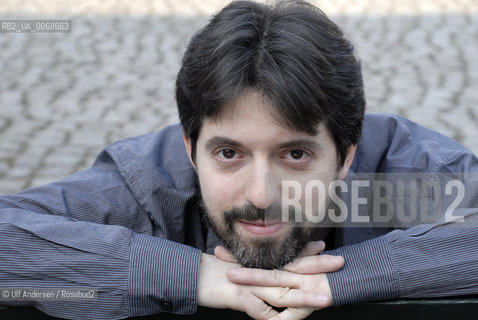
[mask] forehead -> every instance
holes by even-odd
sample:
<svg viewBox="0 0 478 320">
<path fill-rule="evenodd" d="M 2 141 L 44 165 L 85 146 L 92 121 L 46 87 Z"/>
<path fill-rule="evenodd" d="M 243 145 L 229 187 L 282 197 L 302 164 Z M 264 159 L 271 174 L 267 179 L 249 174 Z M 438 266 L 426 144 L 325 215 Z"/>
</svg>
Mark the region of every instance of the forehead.
<svg viewBox="0 0 478 320">
<path fill-rule="evenodd" d="M 291 119 L 289 119 L 280 112 L 284 108 L 280 108 L 271 101 L 267 95 L 260 91 L 250 88 L 244 88 L 236 97 L 236 98 L 224 104 L 215 115 L 205 118 L 205 121 L 210 123 L 215 122 L 229 122 L 229 124 L 243 120 L 262 120 L 278 126 L 294 130 Z"/>
<path fill-rule="evenodd" d="M 205 118 L 199 135 L 209 139 L 214 136 L 222 136 L 239 141 L 259 142 L 273 144 L 295 139 L 330 139 L 330 133 L 322 123 L 319 123 L 314 134 L 293 129 L 291 125 L 287 123 L 287 119 L 280 119 L 277 110 L 267 96 L 255 90 L 248 89 L 243 91 L 232 101 L 223 106 L 219 114 L 214 117 Z"/>
<path fill-rule="evenodd" d="M 250 89 L 245 89 L 233 100 L 225 104 L 221 109 L 218 114 L 213 117 L 209 117 L 205 119 L 205 123 L 230 126 L 238 126 L 246 123 L 253 124 L 260 123 L 264 125 L 272 125 L 281 126 L 279 122 L 276 118 L 278 118 L 276 108 L 268 98 L 268 97 L 258 91 Z"/>
</svg>

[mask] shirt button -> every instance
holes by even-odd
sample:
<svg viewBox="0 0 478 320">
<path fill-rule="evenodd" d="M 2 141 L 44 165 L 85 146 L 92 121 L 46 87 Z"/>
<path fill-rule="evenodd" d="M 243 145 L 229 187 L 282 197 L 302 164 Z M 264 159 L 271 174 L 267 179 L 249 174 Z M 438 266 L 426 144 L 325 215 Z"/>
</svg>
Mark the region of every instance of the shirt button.
<svg viewBox="0 0 478 320">
<path fill-rule="evenodd" d="M 171 302 L 169 301 L 162 301 L 161 303 L 161 307 L 163 311 L 171 311 L 173 307 Z"/>
</svg>

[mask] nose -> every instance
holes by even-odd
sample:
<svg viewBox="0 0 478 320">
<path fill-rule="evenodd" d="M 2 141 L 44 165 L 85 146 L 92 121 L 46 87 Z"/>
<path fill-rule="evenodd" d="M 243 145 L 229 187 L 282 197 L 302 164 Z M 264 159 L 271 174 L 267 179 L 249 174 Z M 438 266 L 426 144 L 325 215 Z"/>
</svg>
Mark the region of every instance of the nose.
<svg viewBox="0 0 478 320">
<path fill-rule="evenodd" d="M 245 196 L 247 201 L 259 209 L 266 209 L 279 200 L 279 190 L 274 173 L 273 172 L 268 161 L 256 161 L 253 166 L 251 166 L 249 175 L 245 187 Z"/>
</svg>

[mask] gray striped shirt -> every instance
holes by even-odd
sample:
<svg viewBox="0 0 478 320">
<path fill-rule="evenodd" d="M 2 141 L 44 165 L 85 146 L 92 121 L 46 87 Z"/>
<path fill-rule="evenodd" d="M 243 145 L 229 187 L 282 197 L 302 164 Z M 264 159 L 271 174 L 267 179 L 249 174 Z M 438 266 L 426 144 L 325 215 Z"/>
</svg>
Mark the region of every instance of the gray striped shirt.
<svg viewBox="0 0 478 320">
<path fill-rule="evenodd" d="M 99 156 L 91 168 L 51 184 L 0 197 L 0 289 L 19 288 L 38 288 L 91 289 L 97 291 L 96 300 L 41 299 L 28 301 L 0 300 L 3 305 L 32 305 L 53 316 L 75 319 L 112 319 L 166 312 L 185 314 L 195 313 L 197 305 L 197 282 L 200 253 L 212 251 L 220 242 L 202 223 L 201 212 L 198 207 L 196 177 L 185 152 L 180 125 L 174 125 L 154 133 L 117 142 L 106 148 Z M 478 293 L 478 251 L 474 245 L 478 242 L 475 211 L 471 210 L 460 227 L 453 227 L 439 219 L 431 223 L 410 226 L 396 221 L 391 225 L 377 227 L 372 224 L 356 226 L 346 221 L 335 229 L 329 243 L 330 253 L 344 256 L 346 264 L 340 271 L 328 274 L 335 304 L 403 298 L 449 296 Z M 478 160 L 472 153 L 450 139 L 396 116 L 367 114 L 363 134 L 350 173 L 401 172 L 424 172 L 437 176 L 440 172 L 478 173 Z M 478 200 L 478 183 L 464 181 L 468 192 L 461 205 L 467 208 L 476 208 Z"/>
</svg>

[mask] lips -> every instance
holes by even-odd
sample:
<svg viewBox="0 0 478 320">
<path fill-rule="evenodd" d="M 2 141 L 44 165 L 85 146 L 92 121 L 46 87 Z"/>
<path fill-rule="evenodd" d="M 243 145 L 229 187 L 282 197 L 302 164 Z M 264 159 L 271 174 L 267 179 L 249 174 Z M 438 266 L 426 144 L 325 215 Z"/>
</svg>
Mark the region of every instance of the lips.
<svg viewBox="0 0 478 320">
<path fill-rule="evenodd" d="M 268 221 L 258 220 L 252 221 L 236 220 L 237 224 L 245 231 L 255 236 L 269 237 L 274 235 L 278 233 L 285 225 L 285 223 L 280 221 Z"/>
</svg>

